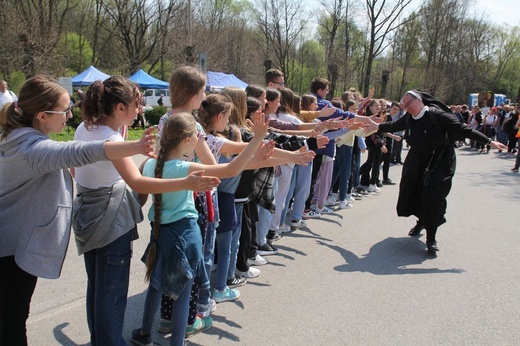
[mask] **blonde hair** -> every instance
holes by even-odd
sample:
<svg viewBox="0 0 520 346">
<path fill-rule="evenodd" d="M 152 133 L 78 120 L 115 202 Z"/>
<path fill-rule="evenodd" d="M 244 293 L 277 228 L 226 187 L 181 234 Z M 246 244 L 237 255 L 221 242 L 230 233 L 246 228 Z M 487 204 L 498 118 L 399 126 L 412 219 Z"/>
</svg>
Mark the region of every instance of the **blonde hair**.
<svg viewBox="0 0 520 346">
<path fill-rule="evenodd" d="M 245 119 L 247 112 L 247 92 L 237 87 L 226 87 L 222 89 L 221 93 L 229 96 L 232 101 L 234 106 L 231 113 L 230 118 L 230 123 L 236 124 L 240 122 L 240 119 Z"/>
<path fill-rule="evenodd" d="M 33 127 L 33 122 L 37 114 L 44 111 L 53 109 L 58 106 L 58 99 L 68 92 L 52 77 L 42 75 L 31 78 L 25 81 L 20 90 L 18 102 L 6 103 L 0 111 L 0 140 L 4 139 L 15 129 L 26 127 Z"/>
</svg>

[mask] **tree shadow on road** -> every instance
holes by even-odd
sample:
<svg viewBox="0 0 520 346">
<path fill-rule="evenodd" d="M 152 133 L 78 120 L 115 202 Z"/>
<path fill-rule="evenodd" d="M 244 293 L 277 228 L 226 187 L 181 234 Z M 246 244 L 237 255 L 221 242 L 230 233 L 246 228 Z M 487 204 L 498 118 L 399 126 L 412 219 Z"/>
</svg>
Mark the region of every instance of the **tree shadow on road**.
<svg viewBox="0 0 520 346">
<path fill-rule="evenodd" d="M 434 258 L 426 252 L 424 243 L 415 237 L 397 238 L 390 237 L 370 247 L 369 253 L 360 257 L 348 250 L 336 245 L 326 243 L 318 240 L 318 244 L 325 246 L 339 253 L 344 259 L 346 263 L 334 267 L 335 270 L 342 272 L 366 272 L 378 275 L 422 274 L 441 273 L 463 273 L 465 270 L 453 268 L 451 269 L 427 268 L 408 268 L 407 266 L 422 264 L 425 260 Z"/>
</svg>

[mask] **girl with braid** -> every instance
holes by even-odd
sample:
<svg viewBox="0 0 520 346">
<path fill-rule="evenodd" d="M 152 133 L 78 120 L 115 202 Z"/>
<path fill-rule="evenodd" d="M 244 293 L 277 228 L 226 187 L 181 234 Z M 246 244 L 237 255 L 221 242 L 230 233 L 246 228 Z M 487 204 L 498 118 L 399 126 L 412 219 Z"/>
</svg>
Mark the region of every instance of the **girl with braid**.
<svg viewBox="0 0 520 346">
<path fill-rule="evenodd" d="M 142 176 L 131 158 L 127 157 L 110 162 L 104 161 L 89 164 L 75 169 L 77 195 L 74 201 L 73 216 L 73 224 L 78 254 L 83 254 L 88 280 L 86 298 L 87 319 L 92 345 L 126 345 L 122 333 L 128 290 L 132 242 L 137 236 L 136 224 L 142 221 L 141 207 L 135 193 L 158 193 L 176 191 L 187 188 L 196 190 L 209 188 L 218 184 L 218 178 L 210 178 L 210 185 L 190 184 L 189 188 L 184 179 L 155 179 Z M 82 102 L 82 112 L 83 122 L 76 131 L 74 139 L 88 142 L 95 141 L 122 142 L 123 138 L 119 131 L 122 127 L 127 126 L 141 109 L 141 94 L 136 84 L 122 76 L 113 76 L 103 81 L 95 81 L 89 88 Z M 185 177 L 191 180 L 204 180 L 208 177 L 199 177 L 200 172 L 195 176 Z"/>
<path fill-rule="evenodd" d="M 203 278 L 207 274 L 198 272 L 205 270 L 202 259 L 202 239 L 197 220 L 199 216 L 194 205 L 193 191 L 185 190 L 176 192 L 154 195 L 153 205 L 150 209 L 148 216 L 152 221 L 153 233 L 145 254 L 147 270 L 146 277 L 150 282 L 146 297 L 141 328 L 134 330 L 130 339 L 135 345 L 152 345 L 151 330 L 155 315 L 159 308 L 162 293 L 173 298 L 170 345 L 183 345 L 188 317 L 190 293 L 195 278 Z M 160 148 L 157 159 L 148 160 L 143 171 L 144 176 L 162 178 L 177 178 L 186 176 L 195 171 L 204 170 L 206 174 L 223 178 L 237 175 L 254 156 L 267 132 L 268 124 L 260 115 L 253 119 L 254 138 L 244 150 L 228 164 L 208 165 L 185 161 L 192 155 L 198 141 L 198 134 L 196 121 L 190 113 L 180 112 L 165 120 L 160 141 Z"/>
</svg>

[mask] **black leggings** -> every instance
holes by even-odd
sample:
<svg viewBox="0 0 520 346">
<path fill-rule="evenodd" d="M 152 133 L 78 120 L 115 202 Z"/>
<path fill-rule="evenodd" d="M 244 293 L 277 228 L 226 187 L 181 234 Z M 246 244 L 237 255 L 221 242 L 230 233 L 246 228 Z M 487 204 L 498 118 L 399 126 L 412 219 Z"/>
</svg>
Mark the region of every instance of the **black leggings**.
<svg viewBox="0 0 520 346">
<path fill-rule="evenodd" d="M 37 277 L 30 274 L 21 269 L 15 262 L 14 256 L 8 256 L 6 257 L 0 257 L 0 345 L 21 346 L 27 345 L 26 324 L 29 314 L 31 299 L 35 289 L 37 281 Z"/>
<path fill-rule="evenodd" d="M 366 162 L 362 165 L 360 169 L 361 179 L 361 185 L 377 184 L 379 178 L 379 174 L 382 157 L 382 150 L 378 147 L 368 147 L 368 156 Z"/>
</svg>

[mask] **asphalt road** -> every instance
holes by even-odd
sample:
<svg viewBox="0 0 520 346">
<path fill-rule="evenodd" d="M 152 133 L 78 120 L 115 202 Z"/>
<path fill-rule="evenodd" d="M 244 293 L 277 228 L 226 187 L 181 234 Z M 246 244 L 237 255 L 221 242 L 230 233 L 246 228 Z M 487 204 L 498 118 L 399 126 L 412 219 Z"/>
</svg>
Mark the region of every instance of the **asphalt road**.
<svg viewBox="0 0 520 346">
<path fill-rule="evenodd" d="M 275 243 L 281 253 L 269 257 L 270 263 L 260 268 L 261 275 L 239 288 L 241 296 L 238 301 L 219 304 L 213 315 L 214 325 L 210 330 L 190 338 L 190 345 L 408 345 L 427 344 L 520 345 L 520 278 L 519 243 L 520 175 L 510 172 L 515 158 L 498 153 L 480 154 L 466 148 L 457 150 L 458 158 L 457 172 L 448 202 L 447 223 L 438 230 L 438 242 L 441 250 L 436 258 L 426 254 L 423 236 L 414 239 L 406 235 L 415 222 L 414 218 L 398 218 L 395 211 L 398 186 L 385 186 L 378 195 L 370 195 L 355 203 L 354 208 L 340 211 L 317 220 L 310 220 L 307 228 L 290 233 Z M 28 327 L 29 345 L 89 345 L 89 334 L 85 316 L 85 298 L 86 276 L 82 258 L 78 256 L 72 239 L 61 278 L 57 280 L 39 280 L 32 304 Z M 128 336 L 132 329 L 140 326 L 142 307 L 147 286 L 144 280 L 145 267 L 140 260 L 149 234 L 148 222 L 143 222 L 139 229 L 141 238 L 135 242 L 124 334 Z M 395 181 L 399 181 L 401 166 L 392 166 L 389 176 Z M 157 333 L 154 339 L 155 344 L 168 345 L 170 340 Z"/>
</svg>

